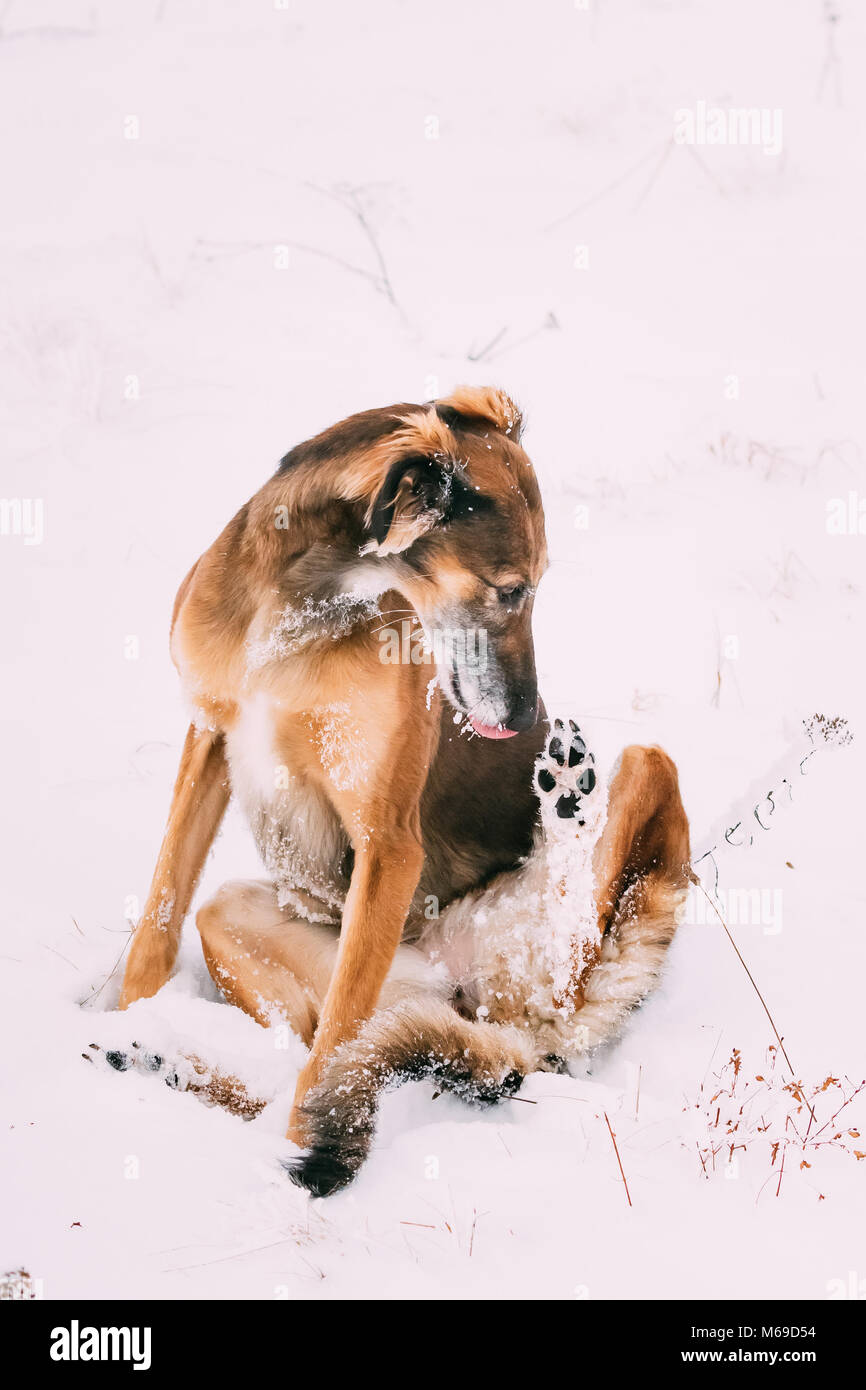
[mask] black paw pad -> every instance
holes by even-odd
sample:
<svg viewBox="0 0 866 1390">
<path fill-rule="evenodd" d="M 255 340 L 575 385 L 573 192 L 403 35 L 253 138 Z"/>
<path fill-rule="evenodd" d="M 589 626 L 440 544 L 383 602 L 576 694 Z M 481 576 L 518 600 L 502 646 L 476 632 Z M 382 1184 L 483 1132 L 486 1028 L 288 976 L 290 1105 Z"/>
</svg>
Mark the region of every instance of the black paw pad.
<svg viewBox="0 0 866 1390">
<path fill-rule="evenodd" d="M 561 738 L 555 736 L 550 739 L 548 746 L 548 755 L 561 767 L 565 765 L 565 752 Z"/>
<path fill-rule="evenodd" d="M 544 792 L 551 792 L 556 785 L 556 780 L 552 773 L 546 768 L 542 768 L 538 774 L 538 784 Z"/>
<path fill-rule="evenodd" d="M 573 736 L 568 755 L 568 763 L 569 767 L 574 767 L 579 765 L 584 761 L 586 753 L 586 746 L 579 734 L 575 733 Z"/>
<path fill-rule="evenodd" d="M 128 1054 L 114 1050 L 105 1051 L 105 1056 L 106 1060 L 111 1067 L 121 1072 L 129 1069 L 132 1065 L 133 1060 Z"/>
<path fill-rule="evenodd" d="M 555 1053 L 550 1053 L 545 1055 L 542 1061 L 542 1069 L 549 1072 L 560 1075 L 567 1074 L 568 1066 L 567 1060 Z"/>
<path fill-rule="evenodd" d="M 492 1076 L 476 1077 L 460 1091 L 461 1098 L 474 1108 L 483 1109 L 496 1105 L 504 1098 L 512 1097 L 520 1088 L 525 1078 L 523 1073 L 515 1069 L 505 1074 L 500 1080 Z"/>
<path fill-rule="evenodd" d="M 559 797 L 556 804 L 556 813 L 559 818 L 570 819 L 574 817 L 578 808 L 578 799 L 574 792 L 568 792 Z"/>
<path fill-rule="evenodd" d="M 588 767 L 583 771 L 578 780 L 578 785 L 585 794 L 591 793 L 596 785 L 596 776 L 595 771 L 592 767 Z"/>
</svg>

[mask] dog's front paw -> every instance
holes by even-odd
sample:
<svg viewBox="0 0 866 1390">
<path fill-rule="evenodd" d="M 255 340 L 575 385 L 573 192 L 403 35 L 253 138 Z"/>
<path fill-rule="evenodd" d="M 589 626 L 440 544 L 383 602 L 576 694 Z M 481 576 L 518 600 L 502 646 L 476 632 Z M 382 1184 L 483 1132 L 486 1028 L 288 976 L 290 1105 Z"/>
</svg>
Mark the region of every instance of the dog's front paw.
<svg viewBox="0 0 866 1390">
<path fill-rule="evenodd" d="M 584 739 L 576 723 L 569 719 L 567 727 L 562 720 L 555 719 L 550 737 L 536 764 L 536 781 L 543 815 L 547 818 L 553 815 L 561 819 L 576 819 L 579 826 L 584 825 L 583 812 L 587 798 L 591 796 L 596 786 L 595 757 L 588 750 Z"/>
</svg>

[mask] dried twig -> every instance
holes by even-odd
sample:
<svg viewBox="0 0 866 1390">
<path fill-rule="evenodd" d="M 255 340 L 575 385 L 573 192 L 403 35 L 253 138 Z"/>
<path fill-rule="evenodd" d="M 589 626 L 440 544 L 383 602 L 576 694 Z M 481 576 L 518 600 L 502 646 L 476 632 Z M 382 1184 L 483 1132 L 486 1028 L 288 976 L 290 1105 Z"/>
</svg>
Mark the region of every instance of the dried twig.
<svg viewBox="0 0 866 1390">
<path fill-rule="evenodd" d="M 360 197 L 360 189 L 348 186 L 335 190 L 329 190 L 312 183 L 307 183 L 307 187 L 321 196 L 327 197 L 339 203 L 353 214 L 371 248 L 379 269 L 379 276 L 375 277 L 380 290 L 395 308 L 400 308 L 390 278 L 384 256 L 375 233 L 364 210 Z"/>
<path fill-rule="evenodd" d="M 694 870 L 690 867 L 689 872 L 690 880 L 703 894 L 719 921 L 739 959 L 763 1007 L 775 1035 L 792 1077 L 796 1078 L 796 1074 L 770 1010 L 721 913 L 704 887 Z"/>
<path fill-rule="evenodd" d="M 196 246 L 202 249 L 200 253 L 203 259 L 214 260 L 219 256 L 240 255 L 271 249 L 275 246 L 284 246 L 329 261 L 344 270 L 368 281 L 380 294 L 385 292 L 380 277 L 370 270 L 357 266 L 341 257 L 315 246 L 302 242 L 277 238 L 272 241 L 257 240 L 238 243 L 220 243 L 200 238 L 196 242 Z"/>
<path fill-rule="evenodd" d="M 777 1198 L 779 1197 L 782 1180 L 784 1172 L 785 1160 L 787 1150 L 783 1149 L 782 1158 L 779 1172 L 779 1176 L 777 1184 L 776 1194 Z"/>
<path fill-rule="evenodd" d="M 549 311 L 546 318 L 541 325 L 509 343 L 503 344 L 495 354 L 490 352 L 491 343 L 485 351 L 488 360 L 493 360 L 504 353 L 512 351 L 516 348 L 525 344 L 541 334 L 551 329 L 559 330 L 560 325 L 553 311 Z"/>
<path fill-rule="evenodd" d="M 785 1157 L 792 1146 L 800 1170 L 811 1169 L 818 1149 L 830 1146 L 859 1160 L 866 1160 L 866 1153 L 850 1146 L 848 1141 L 861 1139 L 857 1124 L 839 1121 L 838 1117 L 866 1088 L 866 1079 L 858 1084 L 832 1075 L 807 1090 L 801 1081 L 780 1082 L 775 1069 L 782 1057 L 779 1047 L 772 1043 L 767 1050 L 768 1071 L 751 1077 L 743 1066 L 740 1052 L 735 1047 L 729 1060 L 717 1075 L 718 1087 L 711 1096 L 706 1096 L 703 1082 L 695 1108 L 702 1110 L 707 1126 L 707 1138 L 696 1145 L 703 1172 L 707 1176 L 707 1160 L 711 1161 L 714 1172 L 716 1154 L 727 1151 L 729 1164 L 738 1150 L 746 1154 L 762 1141 L 769 1145 L 770 1171 L 755 1195 L 757 1203 L 775 1173 L 777 1177 L 776 1196 L 780 1195 L 783 1173 L 789 1166 Z M 825 1097 L 833 1112 L 811 1138 L 800 1131 L 796 1118 L 804 1108 L 814 1115 Z M 753 1101 L 762 1097 L 762 1107 L 759 1118 L 751 1119 L 748 1113 Z M 789 1108 L 791 1099 L 797 1109 Z M 761 1084 L 753 1090 L 753 1081 Z"/>
<path fill-rule="evenodd" d="M 672 137 L 666 144 L 662 153 L 654 168 L 649 180 L 640 196 L 635 203 L 632 211 L 637 211 L 649 195 L 661 173 L 664 166 L 674 148 L 674 142 Z"/>
<path fill-rule="evenodd" d="M 727 198 L 727 192 L 711 171 L 709 167 L 691 144 L 684 147 L 695 161 L 699 167 L 716 189 L 720 196 Z"/>
<path fill-rule="evenodd" d="M 603 1112 L 612 1141 L 623 1182 L 629 1206 L 632 1207 L 632 1203 L 626 1178 L 617 1144 L 615 1134 L 613 1130 L 607 1113 Z"/>
<path fill-rule="evenodd" d="M 91 999 L 98 996 L 114 976 L 132 940 L 134 932 L 130 931 L 125 942 L 122 950 L 113 967 L 101 985 L 95 989 L 81 1001 L 81 1007 L 88 1003 Z"/>
<path fill-rule="evenodd" d="M 547 225 L 544 230 L 552 230 L 589 208 L 620 187 L 661 153 L 667 153 L 670 141 L 665 141 L 663 146 L 654 146 L 652 150 L 633 165 L 623 174 L 596 193 Z"/>
<path fill-rule="evenodd" d="M 469 1248 L 468 1252 L 470 1259 L 473 1254 L 475 1233 L 478 1220 L 478 1216 L 477 1209 L 473 1208 L 473 1219 L 470 1234 Z"/>
<path fill-rule="evenodd" d="M 487 353 L 500 341 L 508 329 L 508 324 L 498 331 L 482 350 L 477 352 L 471 351 L 467 352 L 467 360 L 474 362 L 482 360 Z"/>
<path fill-rule="evenodd" d="M 79 967 L 72 962 L 64 955 L 53 947 L 42 942 L 43 949 L 50 951 L 57 956 L 72 968 L 78 971 Z"/>
</svg>

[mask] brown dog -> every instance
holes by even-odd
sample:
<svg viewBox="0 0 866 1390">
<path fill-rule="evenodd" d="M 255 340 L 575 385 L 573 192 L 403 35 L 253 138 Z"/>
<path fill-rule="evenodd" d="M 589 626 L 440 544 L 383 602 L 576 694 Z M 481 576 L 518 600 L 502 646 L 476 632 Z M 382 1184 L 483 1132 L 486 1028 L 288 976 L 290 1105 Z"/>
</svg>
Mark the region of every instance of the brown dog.
<svg viewBox="0 0 866 1390">
<path fill-rule="evenodd" d="M 336 1049 L 352 1038 L 377 1006 L 402 937 L 419 936 L 429 902 L 444 907 L 518 865 L 530 853 L 539 810 L 532 772 L 547 732 L 537 693 L 531 625 L 534 592 L 547 564 L 543 516 L 536 476 L 520 444 L 521 419 L 511 400 L 498 390 L 466 388 L 426 406 L 403 405 L 357 414 L 296 448 L 195 565 L 179 590 L 172 627 L 172 656 L 198 715 L 188 732 L 154 880 L 127 964 L 120 1007 L 158 991 L 173 969 L 182 923 L 232 790 L 243 804 L 275 888 L 265 906 L 237 893 L 198 914 L 207 961 L 223 993 L 266 1023 L 276 1002 L 313 1047 L 298 1082 L 289 1134 L 302 1145 L 308 1137 L 304 1100 Z M 607 927 L 636 877 L 657 871 L 679 886 L 688 852 L 687 831 L 672 766 L 657 750 L 631 750 L 611 789 L 607 826 L 597 854 L 598 910 Z M 398 629 L 411 637 L 409 654 L 382 641 Z M 437 663 L 419 660 L 414 635 L 421 632 Z M 284 951 L 273 950 L 274 935 L 260 930 L 277 924 Z M 297 950 L 290 948 L 292 925 L 302 928 Z M 325 949 L 338 924 L 340 950 Z"/>
</svg>

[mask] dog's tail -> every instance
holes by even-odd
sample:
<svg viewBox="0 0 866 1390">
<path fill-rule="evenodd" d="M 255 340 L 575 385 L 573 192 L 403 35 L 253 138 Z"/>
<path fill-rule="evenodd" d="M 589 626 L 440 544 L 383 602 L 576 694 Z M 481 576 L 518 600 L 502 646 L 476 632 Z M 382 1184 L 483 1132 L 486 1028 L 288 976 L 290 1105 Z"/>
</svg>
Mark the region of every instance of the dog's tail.
<svg viewBox="0 0 866 1390">
<path fill-rule="evenodd" d="M 293 1181 L 318 1196 L 326 1196 L 351 1182 L 364 1162 L 372 1141 L 380 1093 L 411 1080 L 429 1078 L 473 1106 L 482 1107 L 514 1094 L 537 1063 L 531 1037 L 515 1028 L 467 1020 L 441 1001 L 412 1000 L 377 1013 L 364 1026 L 356 1038 L 342 1045 L 334 1054 L 320 1083 L 307 1094 L 302 1110 L 310 1143 L 306 1153 L 284 1165 Z"/>
</svg>

